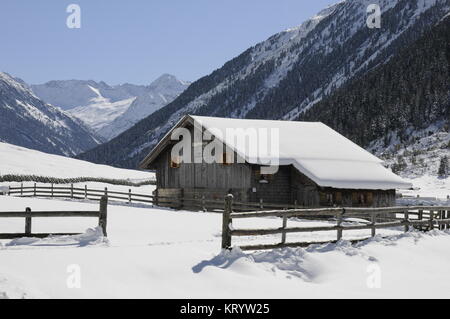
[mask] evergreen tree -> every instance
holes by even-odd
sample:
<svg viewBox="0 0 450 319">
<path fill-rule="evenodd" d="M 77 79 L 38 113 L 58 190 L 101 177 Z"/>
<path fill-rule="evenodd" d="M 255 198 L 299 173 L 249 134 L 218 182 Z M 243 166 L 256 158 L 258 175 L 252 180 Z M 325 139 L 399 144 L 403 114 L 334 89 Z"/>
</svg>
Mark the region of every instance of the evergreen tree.
<svg viewBox="0 0 450 319">
<path fill-rule="evenodd" d="M 449 172 L 449 167 L 448 158 L 449 157 L 445 156 L 441 158 L 438 173 L 439 177 L 447 177 Z"/>
</svg>

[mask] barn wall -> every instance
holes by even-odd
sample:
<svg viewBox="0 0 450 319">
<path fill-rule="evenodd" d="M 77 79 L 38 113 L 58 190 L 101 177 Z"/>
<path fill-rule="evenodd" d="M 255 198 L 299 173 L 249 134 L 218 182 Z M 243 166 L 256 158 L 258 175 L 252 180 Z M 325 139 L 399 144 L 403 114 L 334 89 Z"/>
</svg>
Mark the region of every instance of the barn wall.
<svg viewBox="0 0 450 319">
<path fill-rule="evenodd" d="M 237 201 L 259 202 L 261 198 L 266 203 L 296 204 L 300 207 L 324 207 L 335 206 L 358 207 L 383 207 L 395 205 L 395 190 L 384 191 L 380 190 L 361 190 L 322 188 L 292 166 L 280 166 L 276 174 L 269 176 L 261 176 L 259 166 L 245 163 L 237 163 L 230 165 L 226 165 L 218 163 L 209 164 L 205 163 L 181 163 L 178 168 L 172 168 L 170 164 L 170 155 L 171 147 L 167 147 L 155 161 L 157 184 L 161 196 L 175 192 L 186 198 L 196 198 L 223 199 L 228 192 L 233 193 Z M 260 183 L 262 179 L 266 179 L 269 183 Z M 191 153 L 194 158 L 193 147 Z"/>
<path fill-rule="evenodd" d="M 288 204 L 292 203 L 291 184 L 292 186 L 291 177 L 291 170 L 289 166 L 280 166 L 278 172 L 270 176 L 262 176 L 260 173 L 261 171 L 259 166 L 253 164 L 252 168 L 251 179 L 251 189 L 249 189 L 249 199 L 253 202 L 258 202 L 262 199 L 265 203 L 273 203 L 277 204 L 279 203 Z M 260 181 L 267 181 L 267 183 L 263 183 Z"/>
<path fill-rule="evenodd" d="M 206 164 L 208 163 L 181 163 L 179 168 L 174 168 L 170 167 L 170 149 L 161 153 L 156 162 L 157 174 L 157 188 L 188 188 L 221 189 L 249 189 L 252 171 L 250 165 L 243 163 L 238 163 L 231 165 L 226 165 L 218 163 Z"/>
<path fill-rule="evenodd" d="M 332 207 L 334 206 L 339 207 L 382 207 L 395 206 L 395 190 L 377 190 L 345 189 L 322 188 L 318 188 L 319 207 Z"/>
<path fill-rule="evenodd" d="M 335 206 L 340 207 L 380 207 L 395 206 L 395 190 L 370 190 L 344 189 L 324 188 L 320 187 L 307 177 L 291 166 L 291 171 L 292 187 L 291 185 L 292 201 L 296 201 L 299 206 L 310 207 L 331 207 Z"/>
<path fill-rule="evenodd" d="M 297 205 L 304 207 L 320 207 L 320 202 L 319 193 L 317 184 L 296 169 L 292 166 L 290 166 L 290 171 L 292 182 L 291 189 L 292 199 L 292 203 L 297 203 Z"/>
</svg>

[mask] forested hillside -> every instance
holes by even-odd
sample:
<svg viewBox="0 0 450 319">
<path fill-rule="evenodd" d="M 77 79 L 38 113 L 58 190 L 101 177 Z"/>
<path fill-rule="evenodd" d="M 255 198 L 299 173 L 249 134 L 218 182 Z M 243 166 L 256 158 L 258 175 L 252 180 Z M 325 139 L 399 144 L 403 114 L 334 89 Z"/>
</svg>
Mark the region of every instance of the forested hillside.
<svg viewBox="0 0 450 319">
<path fill-rule="evenodd" d="M 301 115 L 297 120 L 320 121 L 325 123 L 385 160 L 390 167 L 396 172 L 410 177 L 425 174 L 438 174 L 439 163 L 450 154 L 450 32 L 450 16 L 447 17 L 413 44 L 403 49 L 386 64 L 363 77 L 355 79 L 332 94 Z"/>
<path fill-rule="evenodd" d="M 347 85 L 339 89 L 300 116 L 297 120 L 314 121 L 321 121 L 337 130 L 352 140 L 363 146 L 367 147 L 372 141 L 381 137 L 386 137 L 386 147 L 389 143 L 389 132 L 398 131 L 401 140 L 407 139 L 406 129 L 411 126 L 418 129 L 422 129 L 439 120 L 444 119 L 449 121 L 450 107 L 450 16 L 428 32 L 412 45 L 403 49 L 386 64 L 363 77 L 356 78 Z"/>
<path fill-rule="evenodd" d="M 366 74 L 377 69 L 418 39 L 449 12 L 449 0 L 378 0 L 382 11 L 382 28 L 372 30 L 366 26 L 368 0 L 347 0 L 327 8 L 299 26 L 279 33 L 249 49 L 211 74 L 195 82 L 175 100 L 114 139 L 79 156 L 80 159 L 123 167 L 136 167 L 139 162 L 181 117 L 188 114 L 224 117 L 230 118 L 295 119 L 307 109 L 314 109 L 317 102 L 328 99 L 335 91 L 355 78 L 360 79 Z M 354 124 L 345 121 L 335 128 L 352 137 L 363 146 L 390 129 L 380 122 L 369 133 L 353 132 L 349 128 L 364 121 L 364 116 L 371 116 L 373 109 L 359 114 Z M 396 113 L 383 109 L 386 117 L 398 117 Z M 328 113 L 322 105 L 317 114 Z"/>
</svg>

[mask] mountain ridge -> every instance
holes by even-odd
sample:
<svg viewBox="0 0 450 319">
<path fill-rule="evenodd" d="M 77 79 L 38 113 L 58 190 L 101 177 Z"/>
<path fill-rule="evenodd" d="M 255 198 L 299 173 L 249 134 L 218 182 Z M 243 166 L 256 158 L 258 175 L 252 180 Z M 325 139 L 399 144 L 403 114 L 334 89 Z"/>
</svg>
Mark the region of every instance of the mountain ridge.
<svg viewBox="0 0 450 319">
<path fill-rule="evenodd" d="M 278 119 L 294 119 L 299 113 L 315 104 L 354 77 L 362 76 L 367 72 L 387 62 L 400 48 L 413 42 L 432 25 L 448 13 L 448 0 L 430 0 L 400 1 L 388 0 L 378 1 L 382 9 L 382 29 L 369 29 L 366 25 L 367 5 L 374 1 L 360 0 L 346 0 L 321 11 L 323 13 L 305 22 L 301 26 L 281 32 L 250 48 L 215 71 L 193 83 L 190 87 L 171 103 L 139 122 L 129 130 L 107 143 L 87 152 L 80 154 L 80 158 L 95 162 L 125 167 L 134 167 L 168 130 L 185 114 L 191 114 L 224 117 Z"/>
<path fill-rule="evenodd" d="M 78 120 L 70 116 L 60 109 L 51 105 L 45 103 L 36 96 L 30 89 L 23 80 L 19 80 L 6 73 L 0 72 L 0 140 L 8 143 L 49 153 L 68 156 L 72 156 L 95 146 L 99 144 L 99 140 L 93 135 L 91 131 Z"/>
<path fill-rule="evenodd" d="M 174 75 L 164 74 L 148 85 L 136 85 L 127 83 L 113 86 L 109 85 L 103 81 L 83 80 L 53 80 L 40 85 L 31 85 L 30 87 L 36 95 L 48 103 L 63 108 L 68 113 L 82 121 L 87 126 L 99 137 L 107 141 L 134 125 L 135 123 L 173 100 L 189 86 L 189 82 L 178 80 Z"/>
</svg>

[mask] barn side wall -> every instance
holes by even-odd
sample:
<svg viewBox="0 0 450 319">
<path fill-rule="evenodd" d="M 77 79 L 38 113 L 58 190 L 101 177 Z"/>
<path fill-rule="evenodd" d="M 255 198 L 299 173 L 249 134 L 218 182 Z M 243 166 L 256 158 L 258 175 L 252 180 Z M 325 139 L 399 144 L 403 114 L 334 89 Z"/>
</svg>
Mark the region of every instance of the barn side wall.
<svg viewBox="0 0 450 319">
<path fill-rule="evenodd" d="M 158 158 L 156 166 L 157 187 L 170 189 L 177 188 L 221 189 L 249 189 L 252 171 L 250 166 L 244 163 L 240 164 L 226 165 L 218 163 L 206 164 L 208 163 L 181 163 L 179 168 L 174 168 L 170 167 L 170 151 L 165 151 Z"/>
<path fill-rule="evenodd" d="M 244 163 L 238 163 L 227 165 L 216 163 L 211 164 L 203 163 L 181 163 L 178 168 L 172 168 L 170 158 L 170 147 L 163 151 L 155 162 L 157 182 L 157 192 L 158 196 L 177 197 L 191 199 L 199 199 L 203 197 L 207 199 L 222 200 L 227 193 L 233 193 L 236 201 L 245 202 L 258 202 L 262 199 L 265 203 L 286 204 L 295 204 L 299 207 L 331 207 L 335 206 L 358 207 L 383 207 L 395 205 L 395 190 L 361 190 L 322 188 L 292 166 L 280 166 L 278 172 L 273 175 L 261 175 L 261 166 Z M 187 200 L 183 206 L 187 207 Z"/>
<path fill-rule="evenodd" d="M 291 191 L 292 185 L 291 174 L 291 170 L 290 166 L 280 166 L 276 174 L 270 175 L 261 175 L 261 167 L 253 164 L 251 167 L 251 187 L 249 190 L 249 200 L 252 202 L 258 202 L 262 200 L 267 203 L 282 204 L 293 204 L 293 199 Z"/>
</svg>

